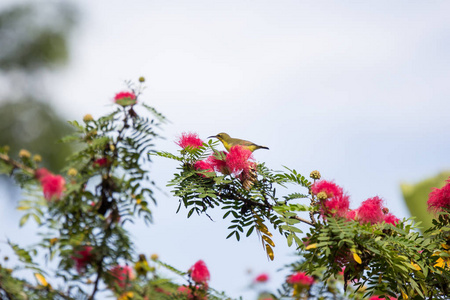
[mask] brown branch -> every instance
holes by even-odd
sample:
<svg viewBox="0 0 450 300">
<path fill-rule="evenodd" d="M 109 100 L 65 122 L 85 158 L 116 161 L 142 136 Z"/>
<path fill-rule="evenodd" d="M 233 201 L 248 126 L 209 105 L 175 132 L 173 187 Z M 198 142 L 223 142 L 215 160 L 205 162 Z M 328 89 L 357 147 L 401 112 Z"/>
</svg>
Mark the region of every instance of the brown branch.
<svg viewBox="0 0 450 300">
<path fill-rule="evenodd" d="M 15 168 L 13 169 L 20 169 L 26 172 L 31 174 L 33 177 L 35 174 L 35 170 L 26 166 L 23 164 L 16 161 L 12 159 L 7 155 L 2 153 L 0 153 L 0 159 L 12 166 Z"/>
<path fill-rule="evenodd" d="M 297 216 L 294 216 L 290 218 L 295 219 L 297 220 L 305 223 L 311 226 L 314 226 L 314 222 L 313 224 L 312 222 Z"/>
</svg>

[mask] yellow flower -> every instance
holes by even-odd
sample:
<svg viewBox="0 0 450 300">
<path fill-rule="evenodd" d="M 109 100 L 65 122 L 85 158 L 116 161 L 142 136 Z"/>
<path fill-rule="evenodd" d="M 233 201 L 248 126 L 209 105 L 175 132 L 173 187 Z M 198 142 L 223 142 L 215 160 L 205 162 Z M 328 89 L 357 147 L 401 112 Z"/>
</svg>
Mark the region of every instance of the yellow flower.
<svg viewBox="0 0 450 300">
<path fill-rule="evenodd" d="M 28 150 L 22 149 L 19 152 L 19 157 L 24 158 L 29 158 L 31 157 L 31 153 Z"/>
<path fill-rule="evenodd" d="M 133 299 L 134 295 L 134 293 L 130 291 L 128 292 L 126 292 L 119 296 L 118 299 L 119 300 L 129 300 Z"/>
<path fill-rule="evenodd" d="M 42 159 L 41 155 L 37 154 L 33 156 L 33 160 L 36 162 L 38 162 L 38 163 L 42 161 Z"/>
<path fill-rule="evenodd" d="M 91 121 L 93 121 L 93 116 L 91 114 L 87 114 L 83 117 L 83 121 L 87 123 Z"/>
<path fill-rule="evenodd" d="M 77 170 L 75 168 L 71 168 L 67 171 L 67 175 L 70 176 L 72 176 L 73 177 L 77 175 Z"/>
</svg>

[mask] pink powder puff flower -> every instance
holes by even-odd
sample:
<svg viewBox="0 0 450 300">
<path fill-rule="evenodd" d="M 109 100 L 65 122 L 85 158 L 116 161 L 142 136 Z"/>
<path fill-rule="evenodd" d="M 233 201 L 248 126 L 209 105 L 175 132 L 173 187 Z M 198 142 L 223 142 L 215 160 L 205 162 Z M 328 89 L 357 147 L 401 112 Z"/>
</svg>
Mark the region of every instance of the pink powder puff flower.
<svg viewBox="0 0 450 300">
<path fill-rule="evenodd" d="M 377 296 L 373 296 L 368 299 L 370 300 L 382 300 L 386 299 L 385 297 L 381 298 Z M 398 298 L 392 297 L 387 298 L 390 299 L 396 299 Z"/>
<path fill-rule="evenodd" d="M 60 199 L 65 188 L 65 180 L 61 175 L 57 175 L 50 174 L 46 175 L 40 179 L 43 190 L 44 196 L 47 201 L 58 200 Z"/>
<path fill-rule="evenodd" d="M 330 198 L 325 201 L 324 205 L 327 210 L 327 213 L 334 217 L 342 217 L 340 218 L 346 217 L 346 216 L 348 212 L 350 203 L 348 195 L 341 194 L 341 195 Z"/>
<path fill-rule="evenodd" d="M 134 279 L 135 278 L 132 267 L 126 265 L 122 266 L 120 265 L 116 265 L 109 271 L 111 276 L 113 277 L 113 279 L 110 285 L 110 288 L 115 289 L 115 285 L 123 289 L 130 286 L 130 281 Z"/>
<path fill-rule="evenodd" d="M 133 105 L 137 103 L 135 94 L 131 92 L 124 91 L 116 94 L 114 98 L 115 103 L 118 104 L 122 106 L 126 106 Z"/>
<path fill-rule="evenodd" d="M 321 192 L 325 192 L 327 194 L 328 198 L 335 197 L 339 197 L 343 195 L 343 189 L 331 181 L 321 180 L 316 182 L 311 186 L 311 192 L 316 195 Z"/>
<path fill-rule="evenodd" d="M 206 284 L 206 283 L 210 278 L 210 273 L 203 260 L 199 260 L 190 268 L 188 272 L 190 275 L 193 281 L 199 284 Z"/>
<path fill-rule="evenodd" d="M 189 133 L 183 132 L 181 136 L 175 143 L 179 146 L 184 149 L 188 148 L 193 148 L 197 149 L 203 145 L 203 141 L 199 138 L 198 134 L 194 133 Z"/>
<path fill-rule="evenodd" d="M 264 273 L 263 273 L 259 275 L 255 278 L 255 282 L 262 283 L 266 282 L 270 279 L 269 278 L 268 274 Z"/>
<path fill-rule="evenodd" d="M 347 220 L 355 220 L 356 216 L 356 210 L 351 210 L 347 212 L 346 217 Z"/>
<path fill-rule="evenodd" d="M 252 152 L 249 150 L 239 145 L 231 147 L 229 152 L 226 157 L 226 164 L 229 170 L 236 176 L 243 172 L 247 172 L 251 167 L 251 163 L 248 159 L 252 159 Z"/>
<path fill-rule="evenodd" d="M 199 161 L 195 162 L 194 166 L 193 166 L 195 170 L 201 171 L 214 172 L 213 167 L 208 161 L 209 160 L 201 160 L 203 161 Z M 207 177 L 206 175 L 198 173 L 199 175 L 203 177 Z"/>
<path fill-rule="evenodd" d="M 389 213 L 384 216 L 384 222 L 391 224 L 394 226 L 396 226 L 399 222 L 400 220 L 394 215 L 390 213 Z"/>
<path fill-rule="evenodd" d="M 433 190 L 429 195 L 429 198 L 427 202 L 429 211 L 438 212 L 440 212 L 446 210 L 450 210 L 450 178 L 446 180 L 447 184 L 442 187 L 441 189 L 435 188 Z"/>
<path fill-rule="evenodd" d="M 93 256 L 93 252 L 92 254 L 93 247 L 89 246 L 84 246 L 81 250 L 75 251 L 75 255 L 70 257 L 75 261 L 75 267 L 77 271 L 79 274 L 83 273 L 86 269 L 87 265 L 92 262 Z"/>
<path fill-rule="evenodd" d="M 357 210 L 357 218 L 360 223 L 369 223 L 374 224 L 382 222 L 384 219 L 383 206 L 382 204 L 383 200 L 377 196 L 376 197 L 370 198 L 362 202 L 361 206 Z"/>
<path fill-rule="evenodd" d="M 226 161 L 226 152 L 222 151 L 222 152 L 217 153 L 214 155 L 209 156 L 207 160 L 216 172 L 219 172 L 225 175 L 227 175 L 231 174 L 231 173 L 227 166 Z"/>
<path fill-rule="evenodd" d="M 35 178 L 39 180 L 40 182 L 42 179 L 43 178 L 48 175 L 49 175 L 53 174 L 45 168 L 39 168 L 41 169 L 37 169 L 35 173 Z"/>
<path fill-rule="evenodd" d="M 107 165 L 108 163 L 108 159 L 104 157 L 97 159 L 93 162 L 93 166 L 96 167 L 103 167 Z"/>
<path fill-rule="evenodd" d="M 287 283 L 304 286 L 309 286 L 313 284 L 314 282 L 314 278 L 310 276 L 303 272 L 298 272 L 294 274 L 289 276 L 287 279 Z"/>
</svg>

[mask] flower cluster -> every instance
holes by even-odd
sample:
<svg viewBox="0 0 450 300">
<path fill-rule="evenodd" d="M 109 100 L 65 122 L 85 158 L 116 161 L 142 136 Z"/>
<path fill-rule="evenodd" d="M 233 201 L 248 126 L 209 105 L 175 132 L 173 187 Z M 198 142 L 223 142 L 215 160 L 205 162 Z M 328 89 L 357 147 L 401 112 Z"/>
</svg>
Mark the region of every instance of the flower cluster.
<svg viewBox="0 0 450 300">
<path fill-rule="evenodd" d="M 133 92 L 123 91 L 118 93 L 117 93 L 114 98 L 115 103 L 120 105 L 123 106 L 128 106 L 133 105 L 137 103 L 136 96 Z"/>
<path fill-rule="evenodd" d="M 93 259 L 93 247 L 89 246 L 85 246 L 81 248 L 83 249 L 74 252 L 74 256 L 70 257 L 75 261 L 75 267 L 78 273 L 81 274 L 86 270 L 87 265 L 91 263 Z"/>
<path fill-rule="evenodd" d="M 293 286 L 293 295 L 294 297 L 298 297 L 303 293 L 308 290 L 309 290 L 310 286 L 314 283 L 314 278 L 310 276 L 303 272 L 297 272 L 294 274 L 289 276 L 286 281 L 289 284 Z"/>
<path fill-rule="evenodd" d="M 197 149 L 203 145 L 203 141 L 199 138 L 198 134 L 194 133 L 188 133 L 184 132 L 181 136 L 175 143 L 179 146 L 184 149 L 189 148 L 193 148 Z"/>
<path fill-rule="evenodd" d="M 287 283 L 295 285 L 309 286 L 313 284 L 314 282 L 314 278 L 310 276 L 303 272 L 298 272 L 294 274 L 289 276 L 287 279 Z"/>
<path fill-rule="evenodd" d="M 199 260 L 190 268 L 188 272 L 193 281 L 198 284 L 206 285 L 208 280 L 210 280 L 210 273 L 203 260 Z"/>
<path fill-rule="evenodd" d="M 210 273 L 203 260 L 198 260 L 188 271 L 189 277 L 193 280 L 193 285 L 192 282 L 187 286 L 182 286 L 178 287 L 178 292 L 186 295 L 188 300 L 207 300 L 208 281 L 210 280 Z"/>
<path fill-rule="evenodd" d="M 255 282 L 262 283 L 266 282 L 270 279 L 269 278 L 268 274 L 264 273 L 263 273 L 259 275 L 255 278 Z"/>
<path fill-rule="evenodd" d="M 44 198 L 48 201 L 55 201 L 60 200 L 62 194 L 65 189 L 65 179 L 60 175 L 55 175 L 46 169 L 42 168 L 37 170 L 36 171 L 35 176 L 40 182 L 43 190 Z"/>
<path fill-rule="evenodd" d="M 438 212 L 446 210 L 450 210 L 450 178 L 445 181 L 447 182 L 441 189 L 435 188 L 433 190 L 430 194 L 427 202 L 429 211 Z"/>
<path fill-rule="evenodd" d="M 349 196 L 343 193 L 343 189 L 334 183 L 326 180 L 322 180 L 314 183 L 311 187 L 311 191 L 314 195 L 318 195 L 320 196 L 324 195 L 324 199 L 321 206 L 321 215 L 323 216 L 328 215 L 340 217 L 346 217 L 349 209 Z"/>
<path fill-rule="evenodd" d="M 375 224 L 383 222 L 389 223 L 395 226 L 400 220 L 392 214 L 388 213 L 388 209 L 383 206 L 383 200 L 377 196 L 376 197 L 370 198 L 362 202 L 359 208 L 348 213 L 347 216 L 348 219 L 353 219 L 362 223 L 366 223 Z"/>
<path fill-rule="evenodd" d="M 216 171 L 226 175 L 233 174 L 234 176 L 243 178 L 247 174 L 257 166 L 251 159 L 253 159 L 251 151 L 241 146 L 237 145 L 232 147 L 228 153 L 224 152 L 221 152 L 211 156 L 206 160 L 212 168 Z"/>
<path fill-rule="evenodd" d="M 105 157 L 101 157 L 103 158 L 99 158 L 94 161 L 93 164 L 94 167 L 104 167 L 108 165 L 108 159 Z"/>
<path fill-rule="evenodd" d="M 203 160 L 196 161 L 193 165 L 194 170 L 202 171 L 203 172 L 198 174 L 203 177 L 208 177 L 208 173 L 215 176 L 215 171 L 226 175 L 233 175 L 241 180 L 245 188 L 249 189 L 253 183 L 256 177 L 256 163 L 253 161 L 252 152 L 244 147 L 237 145 L 230 148 L 229 152 L 222 151 L 220 152 L 216 152 Z M 203 145 L 203 142 L 196 133 L 187 133 L 183 132 L 181 136 L 175 143 L 183 149 L 197 149 Z"/>
<path fill-rule="evenodd" d="M 118 287 L 122 289 L 128 288 L 131 284 L 131 279 L 132 281 L 135 277 L 132 267 L 131 267 L 127 265 L 121 266 L 123 265 L 115 265 L 109 272 L 113 280 L 109 283 L 109 287 L 115 291 L 117 286 Z"/>
<path fill-rule="evenodd" d="M 322 180 L 314 183 L 311 187 L 311 193 L 317 196 L 317 197 L 321 202 L 320 212 L 323 217 L 327 215 L 343 218 L 350 220 L 355 220 L 361 223 L 366 223 L 375 224 L 383 222 L 389 223 L 395 226 L 400 220 L 392 214 L 388 213 L 388 209 L 383 206 L 383 200 L 377 196 L 363 201 L 360 207 L 354 210 L 349 210 L 349 196 L 345 194 L 342 188 L 331 181 Z"/>
</svg>

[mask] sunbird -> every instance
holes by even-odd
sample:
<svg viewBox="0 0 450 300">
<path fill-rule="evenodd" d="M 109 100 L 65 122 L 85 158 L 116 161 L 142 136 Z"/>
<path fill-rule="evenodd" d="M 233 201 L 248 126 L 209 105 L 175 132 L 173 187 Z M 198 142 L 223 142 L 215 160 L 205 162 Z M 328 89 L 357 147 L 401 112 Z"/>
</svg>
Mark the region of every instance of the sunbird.
<svg viewBox="0 0 450 300">
<path fill-rule="evenodd" d="M 216 138 L 220 140 L 228 152 L 229 150 L 230 152 L 231 147 L 238 145 L 239 145 L 253 152 L 254 151 L 258 149 L 269 149 L 269 148 L 265 146 L 261 146 L 249 141 L 235 138 L 231 138 L 227 133 L 220 133 L 216 135 L 208 137 L 209 138 Z"/>
</svg>

